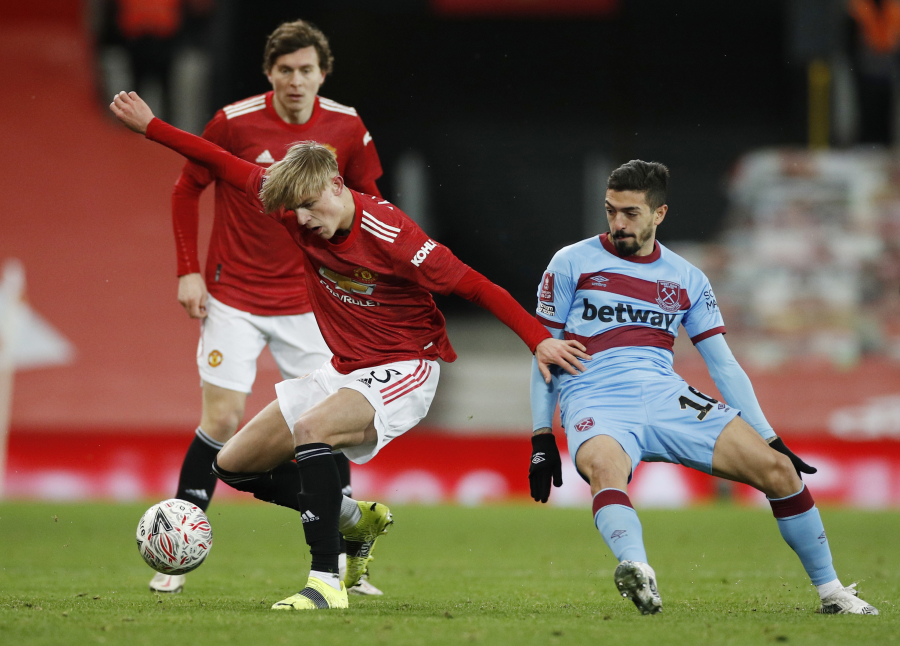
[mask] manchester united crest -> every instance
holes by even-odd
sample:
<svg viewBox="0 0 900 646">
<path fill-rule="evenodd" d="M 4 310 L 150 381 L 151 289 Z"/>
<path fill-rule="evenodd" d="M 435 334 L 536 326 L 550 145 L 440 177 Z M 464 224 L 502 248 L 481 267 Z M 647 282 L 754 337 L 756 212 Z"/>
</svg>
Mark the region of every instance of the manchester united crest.
<svg viewBox="0 0 900 646">
<path fill-rule="evenodd" d="M 377 273 L 369 269 L 363 267 L 359 267 L 354 270 L 353 274 L 356 279 L 365 283 L 374 283 L 378 277 Z"/>
<path fill-rule="evenodd" d="M 223 357 L 221 352 L 217 350 L 214 350 L 209 353 L 208 358 L 208 363 L 212 368 L 218 367 L 222 363 Z"/>
<path fill-rule="evenodd" d="M 579 421 L 575 425 L 575 430 L 579 432 L 583 432 L 588 430 L 592 428 L 595 423 L 592 417 L 586 417 Z"/>
<path fill-rule="evenodd" d="M 681 286 L 677 283 L 669 281 L 657 280 L 657 297 L 656 302 L 665 312 L 674 312 L 680 310 L 681 292 Z"/>
</svg>

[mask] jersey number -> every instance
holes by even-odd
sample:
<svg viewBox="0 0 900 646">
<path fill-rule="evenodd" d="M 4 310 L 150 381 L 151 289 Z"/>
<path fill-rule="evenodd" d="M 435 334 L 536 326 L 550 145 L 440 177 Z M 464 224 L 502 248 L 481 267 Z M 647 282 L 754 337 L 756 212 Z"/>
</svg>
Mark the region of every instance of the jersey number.
<svg viewBox="0 0 900 646">
<path fill-rule="evenodd" d="M 397 376 L 401 375 L 401 372 L 395 369 L 385 369 L 385 378 L 381 379 L 377 377 L 375 371 L 371 371 L 370 374 L 371 378 L 381 383 L 388 383 L 392 377 L 392 373 Z"/>
<path fill-rule="evenodd" d="M 679 401 L 681 410 L 685 410 L 689 407 L 698 411 L 697 419 L 702 421 L 713 407 L 714 405 L 720 403 L 715 399 L 708 396 L 688 385 L 690 392 L 710 403 L 703 405 L 685 396 L 680 396 Z"/>
</svg>

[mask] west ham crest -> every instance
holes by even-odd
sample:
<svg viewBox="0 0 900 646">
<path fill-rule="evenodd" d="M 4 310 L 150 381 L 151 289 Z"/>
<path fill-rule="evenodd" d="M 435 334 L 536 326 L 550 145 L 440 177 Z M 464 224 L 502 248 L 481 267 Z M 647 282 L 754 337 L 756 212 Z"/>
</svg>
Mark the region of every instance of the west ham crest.
<svg viewBox="0 0 900 646">
<path fill-rule="evenodd" d="M 588 430 L 594 426 L 594 421 L 592 417 L 588 417 L 581 420 L 575 424 L 575 429 L 579 432 L 583 432 Z"/>
<path fill-rule="evenodd" d="M 664 311 L 673 312 L 680 310 L 680 299 L 681 287 L 678 283 L 667 281 L 657 280 L 657 297 L 656 302 Z"/>
</svg>

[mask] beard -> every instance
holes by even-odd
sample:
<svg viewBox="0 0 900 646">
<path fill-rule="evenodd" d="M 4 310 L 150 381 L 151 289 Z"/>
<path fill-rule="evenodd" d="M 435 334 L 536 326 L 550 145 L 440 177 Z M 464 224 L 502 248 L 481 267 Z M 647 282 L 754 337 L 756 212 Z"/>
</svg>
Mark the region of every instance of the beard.
<svg viewBox="0 0 900 646">
<path fill-rule="evenodd" d="M 638 240 L 636 236 L 623 236 L 611 235 L 610 237 L 617 252 L 620 256 L 629 256 L 634 254 L 641 249 L 642 243 Z"/>
</svg>

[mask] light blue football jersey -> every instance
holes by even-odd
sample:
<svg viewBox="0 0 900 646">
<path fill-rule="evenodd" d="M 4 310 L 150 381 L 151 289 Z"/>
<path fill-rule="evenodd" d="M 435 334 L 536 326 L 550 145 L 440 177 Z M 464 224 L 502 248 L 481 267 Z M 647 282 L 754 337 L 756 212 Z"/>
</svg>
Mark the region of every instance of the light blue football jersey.
<svg viewBox="0 0 900 646">
<path fill-rule="evenodd" d="M 549 328 L 563 331 L 563 338 L 581 341 L 593 358 L 585 364 L 587 371 L 575 377 L 560 371 L 560 405 L 565 408 L 567 400 L 589 393 L 590 386 L 599 382 L 633 382 L 674 376 L 672 347 L 681 324 L 694 343 L 725 331 L 724 323 L 707 277 L 689 262 L 657 242 L 652 255 L 620 257 L 605 233 L 566 247 L 556 253 L 543 276 L 538 292 L 537 318 Z"/>
</svg>

